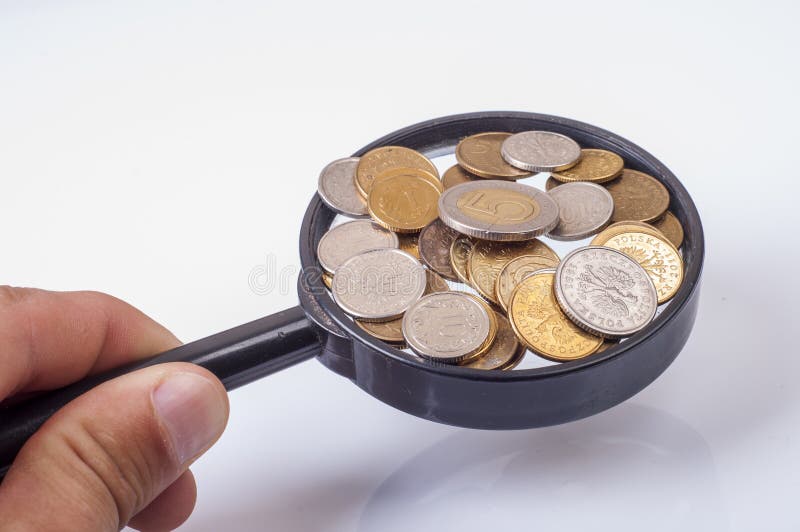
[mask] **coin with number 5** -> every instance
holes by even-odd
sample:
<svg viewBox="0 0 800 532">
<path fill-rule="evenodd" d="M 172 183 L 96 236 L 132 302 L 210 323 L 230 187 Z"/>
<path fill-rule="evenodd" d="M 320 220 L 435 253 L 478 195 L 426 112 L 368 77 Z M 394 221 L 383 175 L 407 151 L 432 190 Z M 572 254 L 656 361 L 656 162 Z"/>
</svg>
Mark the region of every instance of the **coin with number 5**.
<svg viewBox="0 0 800 532">
<path fill-rule="evenodd" d="M 558 223 L 559 210 L 557 204 L 544 192 L 533 187 L 513 182 L 494 180 L 487 180 L 461 184 L 446 190 L 439 199 L 439 216 L 445 224 L 459 232 L 480 239 L 500 241 L 520 241 L 532 239 L 553 229 Z"/>
</svg>

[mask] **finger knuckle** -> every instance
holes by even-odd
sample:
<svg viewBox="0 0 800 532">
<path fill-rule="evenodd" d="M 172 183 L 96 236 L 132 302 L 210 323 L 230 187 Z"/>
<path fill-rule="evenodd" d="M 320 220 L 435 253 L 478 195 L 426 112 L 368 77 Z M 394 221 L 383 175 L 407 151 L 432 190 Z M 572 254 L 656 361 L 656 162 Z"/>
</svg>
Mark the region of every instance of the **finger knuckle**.
<svg viewBox="0 0 800 532">
<path fill-rule="evenodd" d="M 124 439 L 113 433 L 85 424 L 64 439 L 81 465 L 87 487 L 91 486 L 96 496 L 106 499 L 109 505 L 115 508 L 120 526 L 124 526 L 133 516 L 158 494 L 154 492 L 161 483 L 162 469 L 160 465 L 163 461 L 158 455 L 167 453 L 165 446 L 153 445 L 152 441 L 145 443 L 135 437 Z"/>
</svg>

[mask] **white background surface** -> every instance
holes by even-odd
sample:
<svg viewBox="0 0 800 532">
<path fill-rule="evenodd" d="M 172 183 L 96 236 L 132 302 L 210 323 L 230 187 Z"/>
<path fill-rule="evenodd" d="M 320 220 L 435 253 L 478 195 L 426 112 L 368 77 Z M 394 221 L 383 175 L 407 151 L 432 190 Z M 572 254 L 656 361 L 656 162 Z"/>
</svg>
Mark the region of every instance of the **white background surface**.
<svg viewBox="0 0 800 532">
<path fill-rule="evenodd" d="M 567 529 L 620 530 L 796 530 L 800 437 L 797 325 L 797 186 L 798 8 L 793 2 L 470 2 L 455 2 L 63 2 L 0 2 L 0 180 L 2 184 L 0 282 L 60 289 L 96 289 L 111 292 L 139 306 L 188 341 L 297 304 L 293 285 L 264 297 L 248 288 L 248 273 L 272 256 L 279 267 L 297 270 L 297 230 L 321 166 L 390 131 L 434 116 L 488 109 L 530 110 L 571 117 L 610 129 L 649 149 L 678 175 L 694 197 L 703 218 L 708 249 L 700 314 L 693 335 L 681 356 L 657 382 L 625 404 L 584 421 L 542 430 L 489 433 L 441 426 L 394 411 L 312 360 L 232 393 L 231 424 L 219 444 L 194 467 L 200 490 L 197 508 L 185 530 L 372 531 Z"/>
</svg>

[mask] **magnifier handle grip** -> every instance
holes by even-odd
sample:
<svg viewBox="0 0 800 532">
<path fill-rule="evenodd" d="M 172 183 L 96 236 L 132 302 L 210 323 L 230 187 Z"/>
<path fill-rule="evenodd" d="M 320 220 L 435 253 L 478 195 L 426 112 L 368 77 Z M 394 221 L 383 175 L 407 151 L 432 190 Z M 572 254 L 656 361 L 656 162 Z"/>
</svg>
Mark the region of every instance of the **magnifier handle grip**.
<svg viewBox="0 0 800 532">
<path fill-rule="evenodd" d="M 143 368 L 167 362 L 187 362 L 196 364 L 209 370 L 221 380 L 227 390 L 231 390 L 300 362 L 316 356 L 322 350 L 319 340 L 301 307 L 294 307 L 181 346 L 148 359 L 140 360 L 82 380 L 63 388 L 41 394 L 18 404 L 4 406 L 0 403 L 0 478 L 1 480 L 19 450 L 49 417 L 69 402 L 97 385 L 124 374 Z"/>
</svg>

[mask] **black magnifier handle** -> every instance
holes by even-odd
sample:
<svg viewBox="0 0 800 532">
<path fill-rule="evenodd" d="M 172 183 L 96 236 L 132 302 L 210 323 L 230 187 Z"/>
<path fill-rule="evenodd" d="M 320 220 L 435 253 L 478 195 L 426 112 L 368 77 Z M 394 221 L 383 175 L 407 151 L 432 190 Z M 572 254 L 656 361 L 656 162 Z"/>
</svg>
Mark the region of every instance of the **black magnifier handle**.
<svg viewBox="0 0 800 532">
<path fill-rule="evenodd" d="M 20 449 L 48 418 L 69 402 L 97 385 L 121 375 L 146 367 L 169 362 L 187 362 L 199 365 L 214 373 L 222 382 L 228 391 L 318 355 L 321 349 L 319 340 L 301 307 L 294 307 L 181 346 L 148 359 L 141 360 L 82 380 L 63 388 L 41 394 L 19 404 L 4 406 L 0 404 L 0 480 Z"/>
</svg>

